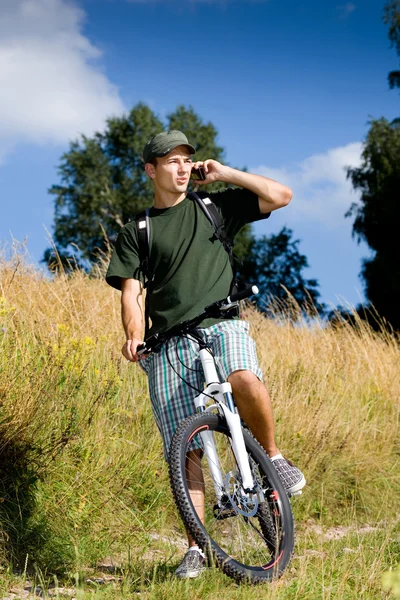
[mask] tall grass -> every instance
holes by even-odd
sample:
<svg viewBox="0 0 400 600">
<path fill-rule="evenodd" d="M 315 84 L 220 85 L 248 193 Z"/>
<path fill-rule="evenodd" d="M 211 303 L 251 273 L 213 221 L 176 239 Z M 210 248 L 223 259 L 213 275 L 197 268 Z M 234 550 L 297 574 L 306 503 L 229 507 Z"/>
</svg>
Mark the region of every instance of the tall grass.
<svg viewBox="0 0 400 600">
<path fill-rule="evenodd" d="M 88 573 L 98 562 L 107 558 L 120 567 L 125 582 L 115 597 L 128 597 L 133 588 L 160 598 L 182 590 L 168 575 L 184 548 L 184 536 L 170 496 L 160 440 L 151 412 L 145 376 L 138 367 L 123 360 L 119 352 L 123 342 L 118 293 L 107 287 L 102 279 L 79 272 L 48 279 L 16 256 L 0 260 L 0 564 L 5 570 L 35 568 L 45 577 Z M 398 524 L 400 508 L 399 375 L 400 350 L 396 336 L 387 332 L 375 333 L 364 323 L 329 327 L 315 319 L 305 328 L 288 319 L 269 320 L 250 306 L 245 309 L 258 349 L 260 363 L 273 400 L 279 444 L 285 454 L 304 469 L 308 484 L 303 496 L 294 503 L 298 534 L 297 552 L 290 571 L 281 582 L 271 587 L 271 598 L 375 598 L 382 592 L 380 575 L 400 560 Z M 212 576 L 191 588 L 193 599 L 208 589 L 209 598 L 229 585 L 220 575 Z M 317 594 L 329 581 L 331 593 Z M 326 531 L 337 532 L 336 541 L 326 537 Z M 114 597 L 109 589 L 98 597 Z M 243 597 L 231 588 L 230 597 Z"/>
</svg>

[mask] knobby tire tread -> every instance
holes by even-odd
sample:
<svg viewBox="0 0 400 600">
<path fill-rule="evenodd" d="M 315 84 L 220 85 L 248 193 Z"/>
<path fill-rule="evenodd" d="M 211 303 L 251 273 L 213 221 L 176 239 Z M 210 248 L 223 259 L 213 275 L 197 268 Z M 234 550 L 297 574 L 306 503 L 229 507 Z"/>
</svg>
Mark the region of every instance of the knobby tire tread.
<svg viewBox="0 0 400 600">
<path fill-rule="evenodd" d="M 198 518 L 190 499 L 186 481 L 185 464 L 183 453 L 189 435 L 198 427 L 205 424 L 216 425 L 224 429 L 228 429 L 224 417 L 211 413 L 193 414 L 186 418 L 177 429 L 172 440 L 168 460 L 170 481 L 175 502 L 184 524 L 201 548 L 209 555 L 211 546 L 211 560 L 216 562 L 224 573 L 239 583 L 247 582 L 253 584 L 265 583 L 281 576 L 291 560 L 294 549 L 295 534 L 292 511 L 289 499 L 279 478 L 263 449 L 248 429 L 243 429 L 246 445 L 258 454 L 257 462 L 265 460 L 262 466 L 265 473 L 269 473 L 274 483 L 274 488 L 278 489 L 282 505 L 282 511 L 285 516 L 285 540 L 288 545 L 284 551 L 284 556 L 279 563 L 279 568 L 267 570 L 261 577 L 259 571 L 256 572 L 244 567 L 233 558 L 226 560 L 226 555 L 199 524 Z"/>
</svg>

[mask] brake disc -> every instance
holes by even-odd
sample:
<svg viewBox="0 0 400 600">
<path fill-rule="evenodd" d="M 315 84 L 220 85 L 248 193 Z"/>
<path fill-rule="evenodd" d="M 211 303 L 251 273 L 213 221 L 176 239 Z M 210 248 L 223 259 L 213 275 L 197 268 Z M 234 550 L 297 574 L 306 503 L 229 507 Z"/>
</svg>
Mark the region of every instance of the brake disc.
<svg viewBox="0 0 400 600">
<path fill-rule="evenodd" d="M 242 487 L 240 474 L 237 470 L 227 473 L 225 480 L 225 492 L 228 497 L 231 504 L 238 513 L 249 518 L 254 516 L 258 509 L 258 501 L 257 494 L 253 493 L 246 493 Z"/>
</svg>

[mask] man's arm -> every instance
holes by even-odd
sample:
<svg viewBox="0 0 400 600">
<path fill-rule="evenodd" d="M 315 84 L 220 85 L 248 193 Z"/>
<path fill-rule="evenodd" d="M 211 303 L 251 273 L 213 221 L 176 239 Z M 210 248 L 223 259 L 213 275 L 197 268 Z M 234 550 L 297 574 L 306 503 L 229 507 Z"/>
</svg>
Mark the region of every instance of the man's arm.
<svg viewBox="0 0 400 600">
<path fill-rule="evenodd" d="M 206 180 L 197 180 L 196 184 L 205 185 L 217 181 L 228 183 L 247 189 L 253 192 L 258 196 L 259 202 L 260 213 L 265 214 L 287 205 L 290 201 L 292 197 L 292 190 L 288 187 L 264 176 L 248 173 L 223 165 L 217 161 L 210 159 L 203 162 L 198 162 L 194 163 L 193 167 L 203 166 L 206 176 Z"/>
<path fill-rule="evenodd" d="M 143 289 L 140 281 L 133 279 L 121 279 L 121 311 L 122 321 L 126 336 L 126 341 L 122 349 L 122 353 L 125 358 L 133 362 L 140 360 L 136 351 L 138 345 L 143 343 Z"/>
</svg>

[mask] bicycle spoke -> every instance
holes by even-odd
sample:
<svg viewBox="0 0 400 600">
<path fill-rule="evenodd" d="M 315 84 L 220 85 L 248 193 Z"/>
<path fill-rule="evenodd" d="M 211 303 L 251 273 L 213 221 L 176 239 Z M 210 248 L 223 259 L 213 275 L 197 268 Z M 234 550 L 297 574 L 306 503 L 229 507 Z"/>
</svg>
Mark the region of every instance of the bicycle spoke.
<svg viewBox="0 0 400 600">
<path fill-rule="evenodd" d="M 244 436 L 252 476 L 255 486 L 251 492 L 245 491 L 231 445 L 230 433 L 220 416 L 207 414 L 189 417 L 174 441 L 170 462 L 171 483 L 177 491 L 175 498 L 184 520 L 192 535 L 205 550 L 210 550 L 223 570 L 238 581 L 249 579 L 254 582 L 265 581 L 280 575 L 290 559 L 294 543 L 292 514 L 287 497 L 273 467 L 257 442 L 245 431 Z M 210 433 L 215 444 L 210 456 L 218 457 L 214 460 L 204 453 L 202 434 L 208 431 L 206 448 L 212 447 Z M 204 506 L 200 494 L 195 495 L 200 488 L 204 495 Z M 283 533 L 283 524 L 287 529 Z"/>
<path fill-rule="evenodd" d="M 265 544 L 265 538 L 261 532 L 258 516 L 247 518 L 237 512 L 232 516 L 222 519 L 217 519 L 214 515 L 214 507 L 219 503 L 215 490 L 215 486 L 227 496 L 230 491 L 217 484 L 213 478 L 207 458 L 203 456 L 201 463 L 205 485 L 205 504 L 206 520 L 205 525 L 209 533 L 226 553 L 232 556 L 235 552 L 235 558 L 244 564 L 251 559 L 257 564 L 263 565 L 269 562 L 271 558 L 271 552 Z M 225 480 L 227 474 L 237 472 L 237 468 L 229 440 L 225 435 L 214 432 L 214 440 L 219 460 L 222 476 Z M 240 481 L 233 478 L 232 484 L 234 488 L 240 488 Z M 255 479 L 260 480 L 260 474 L 255 472 Z M 237 502 L 240 503 L 239 491 L 237 491 L 238 498 Z M 230 501 L 230 506 L 235 506 Z M 210 462 L 215 465 L 214 461 Z"/>
</svg>

